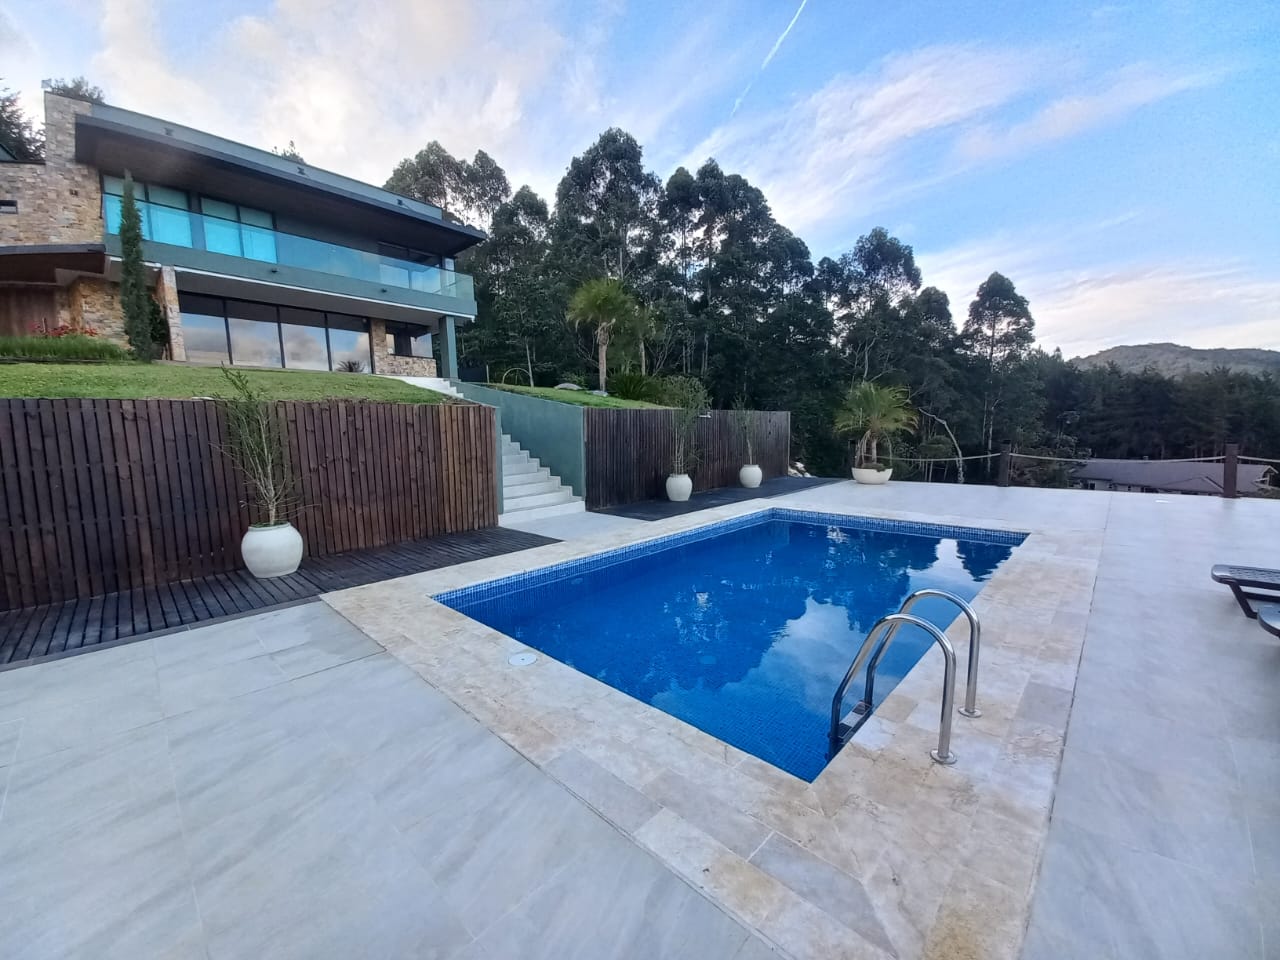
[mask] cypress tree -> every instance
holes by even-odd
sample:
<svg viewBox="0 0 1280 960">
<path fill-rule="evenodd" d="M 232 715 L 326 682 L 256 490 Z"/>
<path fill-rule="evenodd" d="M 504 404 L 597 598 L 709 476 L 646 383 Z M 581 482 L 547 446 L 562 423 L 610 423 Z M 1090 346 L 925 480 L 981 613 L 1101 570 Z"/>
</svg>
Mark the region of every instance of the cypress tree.
<svg viewBox="0 0 1280 960">
<path fill-rule="evenodd" d="M 123 190 L 120 233 L 122 262 L 120 288 L 120 296 L 126 335 L 135 357 L 144 362 L 153 361 L 156 351 L 152 336 L 152 312 L 142 248 L 141 216 L 134 194 L 134 186 L 131 176 L 126 173 Z"/>
</svg>

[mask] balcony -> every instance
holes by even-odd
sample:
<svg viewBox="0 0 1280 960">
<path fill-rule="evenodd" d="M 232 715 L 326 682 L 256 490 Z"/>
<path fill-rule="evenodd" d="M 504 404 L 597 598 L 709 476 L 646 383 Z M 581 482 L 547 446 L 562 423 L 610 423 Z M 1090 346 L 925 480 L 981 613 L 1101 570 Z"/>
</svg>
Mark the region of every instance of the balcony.
<svg viewBox="0 0 1280 960">
<path fill-rule="evenodd" d="M 475 314 L 473 279 L 468 275 L 434 265 L 384 255 L 283 232 L 250 223 L 234 221 L 154 203 L 138 202 L 147 258 L 170 265 L 375 300 L 381 300 L 448 313 Z M 120 197 L 109 195 L 103 197 L 108 252 L 119 255 Z"/>
</svg>

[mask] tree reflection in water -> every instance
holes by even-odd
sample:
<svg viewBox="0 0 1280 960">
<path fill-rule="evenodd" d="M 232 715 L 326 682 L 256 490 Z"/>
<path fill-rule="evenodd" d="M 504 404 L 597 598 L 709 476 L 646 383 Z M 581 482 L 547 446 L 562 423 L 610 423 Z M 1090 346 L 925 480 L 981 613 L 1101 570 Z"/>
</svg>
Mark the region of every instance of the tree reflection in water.
<svg viewBox="0 0 1280 960">
<path fill-rule="evenodd" d="M 826 763 L 826 732 L 831 696 L 870 627 L 881 616 L 896 611 L 907 594 L 928 585 L 970 599 L 1012 548 L 907 534 L 865 531 L 774 520 L 466 607 L 463 612 L 625 692 L 805 779 L 813 779 Z M 931 641 L 921 630 L 902 629 L 880 668 L 876 688 L 879 701 L 915 663 Z M 922 616 L 944 625 L 954 617 L 955 609 L 931 599 L 915 608 Z"/>
</svg>

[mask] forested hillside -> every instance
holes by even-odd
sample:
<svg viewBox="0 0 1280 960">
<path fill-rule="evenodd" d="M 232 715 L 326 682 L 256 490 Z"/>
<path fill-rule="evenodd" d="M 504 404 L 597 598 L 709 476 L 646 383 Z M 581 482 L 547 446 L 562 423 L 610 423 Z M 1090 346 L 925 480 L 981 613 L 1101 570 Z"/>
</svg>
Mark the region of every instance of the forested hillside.
<svg viewBox="0 0 1280 960">
<path fill-rule="evenodd" d="M 1089 369 L 1113 364 L 1125 372 L 1138 372 L 1152 370 L 1167 376 L 1177 377 L 1189 373 L 1207 373 L 1219 369 L 1229 369 L 1236 372 L 1262 374 L 1280 374 L 1280 351 L 1260 349 L 1194 348 L 1172 343 L 1152 343 L 1146 344 L 1116 346 L 1089 356 L 1073 359 L 1072 363 L 1084 369 Z M 1280 316 L 1275 321 L 1280 327 Z"/>
<path fill-rule="evenodd" d="M 763 192 L 709 159 L 695 173 L 680 167 L 664 182 L 645 167 L 640 144 L 622 130 L 610 129 L 570 163 L 551 203 L 524 186 L 512 193 L 503 169 L 482 151 L 472 161 L 454 158 L 436 142 L 399 164 L 386 187 L 444 208 L 449 216 L 486 228 L 491 236 L 459 266 L 475 275 L 481 316 L 463 335 L 463 365 L 487 365 L 495 378 L 546 385 L 569 379 L 591 383 L 598 354 L 592 336 L 568 322 L 570 298 L 586 281 L 608 277 L 620 282 L 640 306 L 631 323 L 612 332 L 608 366 L 635 373 L 693 375 L 702 381 L 719 407 L 741 400 L 756 408 L 792 411 L 795 455 L 817 473 L 835 473 L 847 466 L 849 447 L 832 432 L 833 411 L 852 383 L 864 379 L 905 386 L 921 415 L 919 433 L 894 449 L 895 456 L 947 457 L 988 452 L 1007 439 L 1021 452 L 1069 456 L 1156 457 L 1215 455 L 1226 440 L 1238 440 L 1249 455 L 1280 457 L 1280 396 L 1275 378 L 1217 370 L 1173 380 L 1154 372 L 1126 372 L 1111 366 L 1083 370 L 1034 344 L 1034 306 L 1018 293 L 1013 279 L 994 271 L 968 303 L 954 304 L 923 277 L 910 247 L 877 227 L 838 257 L 813 260 L 804 241 L 775 220 Z M 1025 482 L 1061 482 L 1061 474 L 1045 471 Z M 945 463 L 932 469 L 933 479 L 955 476 Z"/>
</svg>

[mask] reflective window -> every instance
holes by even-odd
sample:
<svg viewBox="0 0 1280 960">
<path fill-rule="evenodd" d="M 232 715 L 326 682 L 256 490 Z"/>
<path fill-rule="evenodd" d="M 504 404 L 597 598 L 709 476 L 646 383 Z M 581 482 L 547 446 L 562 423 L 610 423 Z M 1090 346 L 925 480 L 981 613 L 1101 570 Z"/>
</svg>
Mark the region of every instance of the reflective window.
<svg viewBox="0 0 1280 960">
<path fill-rule="evenodd" d="M 184 209 L 153 205 L 148 205 L 145 222 L 149 225 L 149 239 L 157 242 L 187 247 L 192 247 L 192 231 L 190 214 Z"/>
<path fill-rule="evenodd" d="M 134 196 L 139 208 L 143 238 L 168 244 L 193 247 L 191 216 L 188 210 L 188 195 L 183 191 L 157 185 L 134 182 Z M 124 181 L 120 178 L 103 176 L 103 213 L 108 233 L 119 234 Z"/>
<path fill-rule="evenodd" d="M 324 314 L 319 312 L 285 307 L 280 309 L 280 326 L 284 349 L 284 367 L 292 369 L 329 370 L 329 359 Z"/>
<path fill-rule="evenodd" d="M 227 301 L 232 363 L 239 365 L 273 367 L 283 366 L 282 361 L 279 326 L 276 320 L 276 309 L 271 306 L 231 300 Z"/>
<path fill-rule="evenodd" d="M 366 372 L 371 369 L 370 347 L 367 321 L 361 318 L 328 313 L 329 339 L 331 357 L 334 370 L 344 369 L 348 365 L 358 365 L 358 371 Z"/>
<path fill-rule="evenodd" d="M 224 364 L 229 362 L 226 322 L 224 316 L 224 305 L 221 299 L 183 293 L 179 299 L 184 342 L 189 362 L 205 364 Z"/>
<path fill-rule="evenodd" d="M 205 215 L 204 225 L 207 250 L 269 262 L 277 262 L 276 240 L 272 215 L 267 212 L 201 196 L 201 210 Z"/>
<path fill-rule="evenodd" d="M 301 309 L 182 293 L 179 299 L 188 360 L 194 363 L 273 367 L 308 370 L 338 369 L 345 361 L 361 373 L 371 370 L 369 324 L 365 318 Z"/>
<path fill-rule="evenodd" d="M 437 292 L 441 290 L 442 275 L 439 266 L 441 262 L 441 256 L 395 244 L 378 243 L 378 252 L 380 259 L 379 270 L 381 282 L 427 292 Z"/>
<path fill-rule="evenodd" d="M 236 209 L 234 205 L 201 197 L 201 210 L 204 215 L 203 222 L 205 249 L 212 252 L 241 257 L 240 225 L 236 219 Z"/>
</svg>

